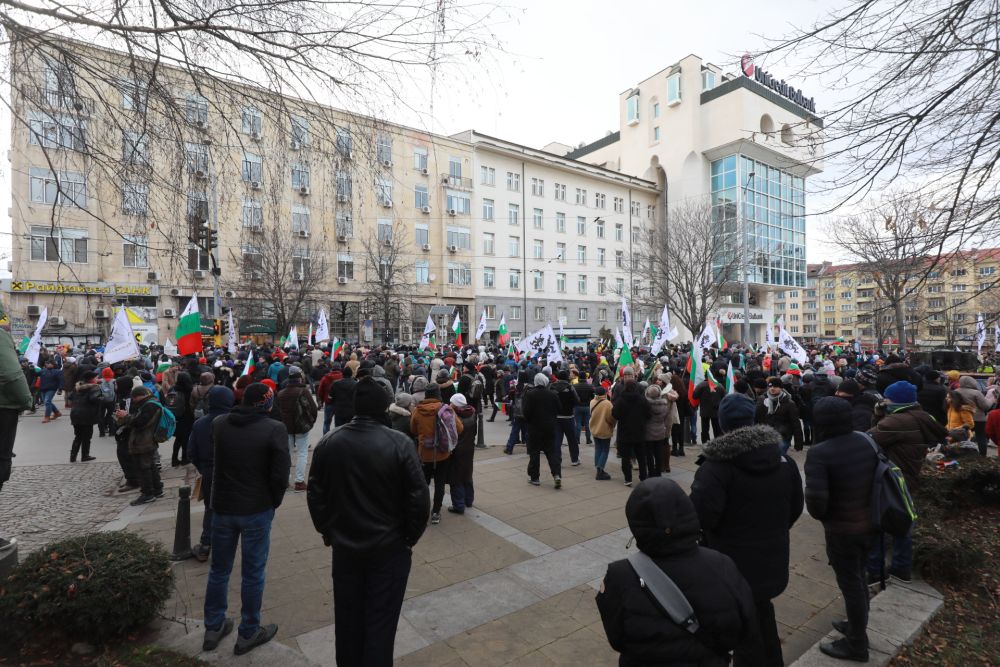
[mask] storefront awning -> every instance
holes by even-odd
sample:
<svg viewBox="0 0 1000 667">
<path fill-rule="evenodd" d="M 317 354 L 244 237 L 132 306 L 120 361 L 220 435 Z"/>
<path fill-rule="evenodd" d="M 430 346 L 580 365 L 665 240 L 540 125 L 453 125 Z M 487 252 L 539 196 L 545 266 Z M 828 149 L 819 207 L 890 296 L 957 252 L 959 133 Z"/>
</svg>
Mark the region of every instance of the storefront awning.
<svg viewBox="0 0 1000 667">
<path fill-rule="evenodd" d="M 248 335 L 277 334 L 277 328 L 276 319 L 270 318 L 242 318 L 238 324 L 238 330 L 241 335 Z"/>
</svg>

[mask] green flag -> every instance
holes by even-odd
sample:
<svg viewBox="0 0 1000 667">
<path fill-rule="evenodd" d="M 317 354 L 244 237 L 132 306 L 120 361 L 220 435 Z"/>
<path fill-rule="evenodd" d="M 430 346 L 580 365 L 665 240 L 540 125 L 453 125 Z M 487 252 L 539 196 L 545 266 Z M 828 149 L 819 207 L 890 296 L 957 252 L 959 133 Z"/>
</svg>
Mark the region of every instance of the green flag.
<svg viewBox="0 0 1000 667">
<path fill-rule="evenodd" d="M 29 336 L 24 336 L 18 347 L 19 354 L 22 355 L 25 353 L 30 343 L 31 337 Z"/>
<path fill-rule="evenodd" d="M 618 372 L 621 373 L 625 366 L 630 365 L 634 363 L 630 348 L 626 345 L 622 345 L 621 351 L 618 362 Z"/>
</svg>

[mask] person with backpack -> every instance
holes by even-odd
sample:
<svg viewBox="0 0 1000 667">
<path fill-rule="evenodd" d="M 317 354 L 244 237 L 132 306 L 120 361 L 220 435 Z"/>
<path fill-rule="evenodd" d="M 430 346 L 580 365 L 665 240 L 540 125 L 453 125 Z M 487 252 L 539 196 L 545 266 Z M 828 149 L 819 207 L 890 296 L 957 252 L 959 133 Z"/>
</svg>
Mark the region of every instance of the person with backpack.
<svg viewBox="0 0 1000 667">
<path fill-rule="evenodd" d="M 177 374 L 175 383 L 167 393 L 163 405 L 172 411 L 177 423 L 172 450 L 171 467 L 178 467 L 189 463 L 187 455 L 187 444 L 194 421 L 193 412 L 190 407 L 191 394 L 194 388 L 192 378 L 187 372 L 182 371 Z"/>
<path fill-rule="evenodd" d="M 305 476 L 309 450 L 308 436 L 318 416 L 318 408 L 303 380 L 303 370 L 296 366 L 290 366 L 286 386 L 278 393 L 277 398 L 282 420 L 287 428 L 289 456 L 296 459 L 294 489 L 297 493 L 306 490 Z"/>
<path fill-rule="evenodd" d="M 525 394 L 528 388 L 528 375 L 526 370 L 518 373 L 518 378 L 511 391 L 509 406 L 511 429 L 505 446 L 504 453 L 512 456 L 515 445 L 525 441 L 527 437 L 527 431 L 524 418 L 523 405 Z"/>
<path fill-rule="evenodd" d="M 562 488 L 561 471 L 561 447 L 557 446 L 556 436 L 561 433 L 558 424 L 558 416 L 561 405 L 559 399 L 555 393 L 549 390 L 549 377 L 541 372 L 534 375 L 532 387 L 524 391 L 521 408 L 527 435 L 527 448 L 529 456 L 527 471 L 530 485 L 540 486 L 540 456 L 544 451 L 556 489 Z M 518 418 L 515 412 L 515 423 Z"/>
<path fill-rule="evenodd" d="M 476 411 L 473 406 L 468 405 L 464 394 L 458 392 L 449 401 L 457 419 L 462 425 L 461 434 L 451 456 L 449 475 L 449 485 L 452 505 L 447 510 L 452 513 L 463 514 L 467 507 L 472 507 L 474 502 L 473 465 L 476 438 L 478 433 L 478 423 Z"/>
<path fill-rule="evenodd" d="M 140 496 L 129 503 L 134 506 L 150 503 L 164 495 L 163 486 L 155 460 L 159 443 L 168 440 L 175 426 L 173 415 L 153 398 L 152 391 L 141 385 L 131 390 L 128 412 L 121 408 L 115 413 L 116 419 L 122 427 L 120 431 L 121 436 L 127 443 L 129 455 L 134 465 L 140 488 Z"/>
<path fill-rule="evenodd" d="M 99 419 L 101 407 L 100 387 L 96 383 L 97 374 L 93 371 L 87 371 L 81 374 L 81 381 L 76 383 L 73 389 L 67 397 L 67 401 L 71 403 L 70 419 L 74 432 L 74 438 L 71 445 L 70 462 L 75 464 L 79 453 L 81 462 L 87 462 L 97 459 L 90 455 L 90 450 L 94 429 Z"/>
<path fill-rule="evenodd" d="M 98 422 L 99 437 L 114 436 L 115 427 L 114 414 L 117 399 L 115 374 L 111 367 L 104 367 L 101 371 L 100 379 L 98 383 L 100 404 Z"/>
<path fill-rule="evenodd" d="M 581 435 L 586 434 L 586 444 L 593 444 L 592 434 L 589 423 L 591 415 L 590 405 L 595 395 L 594 386 L 585 372 L 581 376 L 581 372 L 573 369 L 571 383 L 580 401 L 574 408 L 574 418 L 576 423 L 577 441 L 577 448 L 579 448 Z"/>
<path fill-rule="evenodd" d="M 823 523 L 826 541 L 826 552 L 844 600 L 847 621 L 834 621 L 833 627 L 845 637 L 820 645 L 820 651 L 832 657 L 863 662 L 869 660 L 867 628 L 869 607 L 868 584 L 866 577 L 867 562 L 872 548 L 877 542 L 877 533 L 873 524 L 871 503 L 878 459 L 873 445 L 866 434 L 852 430 L 851 404 L 842 398 L 833 396 L 820 399 L 813 407 L 814 444 L 808 451 L 805 464 L 805 503 L 810 515 Z"/>
<path fill-rule="evenodd" d="M 207 414 L 207 394 L 216 381 L 215 374 L 211 372 L 203 372 L 199 377 L 199 384 L 192 389 L 190 399 L 190 406 L 193 420 L 196 420 Z"/>
<path fill-rule="evenodd" d="M 605 470 L 607 460 L 610 453 L 610 446 L 616 422 L 612 414 L 613 405 L 607 395 L 607 390 L 602 386 L 598 385 L 594 390 L 595 395 L 590 404 L 590 410 L 589 429 L 593 436 L 595 449 L 595 456 L 596 480 L 601 481 L 610 480 L 611 476 Z"/>
<path fill-rule="evenodd" d="M 556 395 L 559 405 L 557 412 L 556 432 L 554 438 L 554 447 L 559 450 L 561 460 L 561 447 L 564 436 L 568 444 L 572 466 L 580 466 L 579 449 L 579 433 L 577 429 L 576 409 L 580 404 L 580 398 L 570 380 L 570 374 L 568 370 L 560 370 L 556 375 L 556 381 L 550 384 L 549 389 Z"/>
<path fill-rule="evenodd" d="M 207 562 L 211 551 L 211 533 L 213 513 L 211 506 L 212 484 L 214 472 L 214 445 L 212 437 L 212 424 L 216 418 L 231 411 L 235 402 L 232 390 L 221 385 L 211 387 L 206 398 L 208 409 L 207 413 L 194 422 L 188 446 L 190 460 L 201 476 L 201 492 L 205 509 L 203 515 L 201 535 L 199 541 L 192 549 L 195 558 L 201 562 Z"/>
<path fill-rule="evenodd" d="M 410 418 L 410 429 L 416 440 L 416 445 L 426 481 L 429 486 L 433 480 L 434 486 L 430 523 L 434 525 L 439 524 L 445 489 L 449 476 L 450 457 L 463 430 L 463 426 L 450 405 L 442 403 L 440 385 L 431 382 L 424 391 L 424 399 L 417 404 Z"/>
<path fill-rule="evenodd" d="M 330 426 L 334 416 L 334 406 L 332 401 L 331 390 L 332 385 L 343 378 L 343 375 L 340 364 L 334 363 L 330 368 L 329 372 L 324 375 L 319 384 L 316 398 L 323 406 L 324 412 L 322 433 L 325 434 L 330 430 Z"/>
</svg>

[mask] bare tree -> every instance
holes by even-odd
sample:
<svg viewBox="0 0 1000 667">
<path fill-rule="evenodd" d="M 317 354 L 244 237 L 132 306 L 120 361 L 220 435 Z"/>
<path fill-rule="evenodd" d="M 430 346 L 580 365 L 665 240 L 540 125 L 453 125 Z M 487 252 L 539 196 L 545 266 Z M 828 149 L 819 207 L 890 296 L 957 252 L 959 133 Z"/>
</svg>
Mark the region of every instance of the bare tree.
<svg viewBox="0 0 1000 667">
<path fill-rule="evenodd" d="M 412 250 L 406 226 L 400 220 L 394 220 L 391 225 L 380 224 L 373 233 L 363 237 L 362 244 L 365 268 L 364 289 L 368 296 L 365 309 L 374 316 L 374 327 L 386 342 L 399 339 L 402 323 L 408 315 L 413 293 L 414 265 Z"/>
<path fill-rule="evenodd" d="M 734 225 L 728 235 L 720 222 L 713 222 L 711 206 L 688 204 L 671 208 L 668 218 L 668 225 L 650 230 L 643 247 L 641 264 L 647 267 L 651 280 L 650 291 L 633 295 L 633 301 L 648 312 L 658 313 L 664 304 L 668 304 L 672 316 L 678 318 L 685 327 L 696 335 L 718 307 L 722 298 L 737 277 L 738 260 Z"/>
</svg>

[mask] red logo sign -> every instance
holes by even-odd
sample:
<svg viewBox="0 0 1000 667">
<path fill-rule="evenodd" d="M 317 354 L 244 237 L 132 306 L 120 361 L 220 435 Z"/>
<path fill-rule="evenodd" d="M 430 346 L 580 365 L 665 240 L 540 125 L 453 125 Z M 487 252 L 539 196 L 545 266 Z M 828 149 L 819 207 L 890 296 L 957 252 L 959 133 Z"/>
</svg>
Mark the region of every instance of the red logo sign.
<svg viewBox="0 0 1000 667">
<path fill-rule="evenodd" d="M 744 54 L 741 59 L 741 68 L 744 74 L 748 77 L 754 77 L 755 66 L 753 61 L 753 57 L 749 54 Z"/>
</svg>

